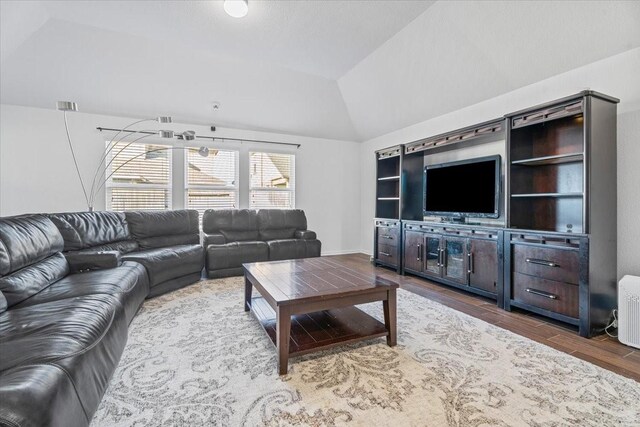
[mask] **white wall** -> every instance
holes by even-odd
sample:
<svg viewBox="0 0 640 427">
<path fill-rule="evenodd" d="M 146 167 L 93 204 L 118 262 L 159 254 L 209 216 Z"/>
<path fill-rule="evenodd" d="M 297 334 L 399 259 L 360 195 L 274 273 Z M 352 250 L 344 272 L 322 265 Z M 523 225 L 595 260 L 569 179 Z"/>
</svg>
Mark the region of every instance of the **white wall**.
<svg viewBox="0 0 640 427">
<path fill-rule="evenodd" d="M 360 144 L 352 142 L 230 129 L 218 129 L 214 134 L 205 126 L 174 123 L 161 127 L 180 131 L 192 129 L 199 135 L 300 143 L 300 149 L 264 144 L 196 140 L 197 145 L 240 150 L 240 170 L 241 178 L 240 199 L 241 207 L 248 206 L 248 156 L 242 154 L 252 150 L 279 152 L 291 152 L 296 154 L 296 207 L 306 211 L 309 228 L 317 232 L 323 244 L 323 254 L 354 252 L 360 247 L 360 200 L 358 196 L 360 189 Z M 75 211 L 87 210 L 69 151 L 64 130 L 63 113 L 53 110 L 4 105 L 0 106 L 0 216 L 25 213 Z M 104 149 L 104 144 L 113 134 L 96 131 L 97 126 L 119 128 L 131 123 L 135 119 L 80 113 L 68 113 L 68 119 L 73 143 L 84 180 L 90 182 Z M 183 152 L 177 149 L 174 153 L 174 194 L 184 191 Z M 105 209 L 105 196 L 103 191 L 97 196 L 96 209 Z M 182 208 L 184 200 L 180 197 L 174 197 L 174 209 Z M 140 129 L 159 129 L 159 124 L 151 122 Z"/>
<path fill-rule="evenodd" d="M 373 220 L 375 212 L 375 151 L 382 148 L 412 141 L 501 117 L 505 114 L 576 93 L 587 88 L 620 98 L 618 128 L 618 275 L 631 274 L 640 275 L 640 257 L 635 249 L 640 239 L 640 79 L 640 48 L 626 52 L 553 77 L 494 98 L 412 126 L 372 139 L 362 144 L 361 149 L 362 166 L 361 215 L 361 251 L 371 255 L 373 243 Z"/>
</svg>

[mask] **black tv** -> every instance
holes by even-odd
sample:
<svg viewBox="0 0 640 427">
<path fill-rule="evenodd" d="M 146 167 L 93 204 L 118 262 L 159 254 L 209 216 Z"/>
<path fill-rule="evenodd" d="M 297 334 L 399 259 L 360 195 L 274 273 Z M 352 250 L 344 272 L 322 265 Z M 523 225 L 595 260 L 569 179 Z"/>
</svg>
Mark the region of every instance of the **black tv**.
<svg viewBox="0 0 640 427">
<path fill-rule="evenodd" d="M 499 218 L 500 180 L 500 175 L 501 156 L 493 156 L 473 159 L 426 166 L 424 170 L 424 215 L 459 218 L 470 217 Z"/>
</svg>

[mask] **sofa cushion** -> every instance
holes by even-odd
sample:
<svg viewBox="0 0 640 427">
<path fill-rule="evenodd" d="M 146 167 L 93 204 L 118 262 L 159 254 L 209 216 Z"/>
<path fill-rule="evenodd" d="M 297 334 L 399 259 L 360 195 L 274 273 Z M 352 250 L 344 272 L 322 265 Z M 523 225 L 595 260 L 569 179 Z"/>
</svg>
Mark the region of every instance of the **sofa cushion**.
<svg viewBox="0 0 640 427">
<path fill-rule="evenodd" d="M 63 369 L 58 366 L 43 364 L 39 365 L 28 365 L 0 373 L 0 425 L 6 426 L 37 427 L 41 426 L 62 427 L 84 425 L 88 425 L 89 421 L 80 401 L 74 385 L 71 379 Z"/>
<path fill-rule="evenodd" d="M 94 344 L 114 320 L 118 310 L 123 311 L 116 298 L 110 295 L 89 295 L 68 299 L 64 299 L 26 307 L 10 309 L 0 316 L 0 352 L 0 372 L 22 365 L 37 363 L 48 363 L 58 359 L 70 356 Z"/>
<path fill-rule="evenodd" d="M 47 258 L 63 249 L 64 242 L 58 230 L 50 219 L 43 215 L 26 215 L 20 216 L 0 218 L 0 276 L 6 275 Z"/>
<path fill-rule="evenodd" d="M 296 230 L 304 230 L 308 227 L 304 211 L 297 209 L 262 209 L 257 212 L 258 220 L 258 224 L 260 239 L 265 240 L 288 239 L 292 239 Z"/>
<path fill-rule="evenodd" d="M 70 275 L 44 289 L 35 295 L 21 302 L 14 307 L 16 309 L 59 300 L 96 294 L 106 294 L 115 296 L 124 308 L 127 324 L 131 321 L 149 292 L 149 285 L 146 270 L 141 264 L 129 261 L 116 268 L 84 272 Z"/>
<path fill-rule="evenodd" d="M 267 242 L 269 249 L 269 260 L 282 260 L 303 258 L 320 256 L 320 241 L 316 240 L 290 239 L 284 239 L 282 240 L 273 240 Z"/>
<path fill-rule="evenodd" d="M 206 250 L 207 262 L 207 270 L 211 271 L 221 269 L 234 268 L 241 267 L 243 263 L 267 261 L 269 259 L 268 252 L 268 247 L 266 243 L 261 241 L 256 241 L 252 242 L 234 242 L 221 245 L 209 245 Z"/>
<path fill-rule="evenodd" d="M 76 251 L 89 248 L 97 250 L 118 250 L 125 253 L 136 249 L 137 245 L 132 240 L 124 213 L 119 212 L 100 211 L 96 212 L 62 213 L 48 215 L 59 230 L 64 240 L 64 251 Z"/>
<path fill-rule="evenodd" d="M 253 241 L 258 240 L 258 223 L 256 210 L 246 209 L 231 209 L 211 210 L 205 210 L 203 217 L 203 232 L 206 234 L 215 234 L 224 236 L 226 243 L 238 241 Z"/>
<path fill-rule="evenodd" d="M 166 281 L 202 271 L 204 262 L 204 252 L 202 246 L 198 245 L 181 245 L 169 247 L 144 250 L 127 254 L 123 256 L 123 260 L 128 261 L 135 261 L 140 263 L 146 268 L 149 278 L 151 288 Z"/>
<path fill-rule="evenodd" d="M 141 249 L 150 249 L 176 245 L 183 245 L 196 244 L 200 243 L 198 213 L 194 210 L 170 210 L 166 211 L 135 211 L 125 212 L 126 219 L 132 235 L 138 243 Z"/>
<path fill-rule="evenodd" d="M 60 253 L 56 253 L 48 258 L 23 268 L 6 276 L 0 278 L 0 290 L 3 294 L 7 302 L 9 308 L 35 295 L 53 283 L 63 278 L 69 273 L 69 266 L 64 256 Z"/>
<path fill-rule="evenodd" d="M 78 297 L 9 310 L 0 316 L 0 371 L 14 370 L 29 365 L 45 364 L 57 367 L 64 371 L 74 385 L 89 420 L 97 407 L 119 360 L 127 338 L 127 325 L 123 310 L 116 297 L 102 294 Z M 66 408 L 55 408 L 62 412 Z"/>
</svg>

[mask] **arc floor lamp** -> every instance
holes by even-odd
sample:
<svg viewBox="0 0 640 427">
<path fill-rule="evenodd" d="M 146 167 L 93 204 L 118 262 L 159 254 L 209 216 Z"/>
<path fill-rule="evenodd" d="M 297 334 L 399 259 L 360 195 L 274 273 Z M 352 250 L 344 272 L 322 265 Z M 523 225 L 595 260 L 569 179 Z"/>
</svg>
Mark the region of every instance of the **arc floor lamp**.
<svg viewBox="0 0 640 427">
<path fill-rule="evenodd" d="M 166 139 L 178 138 L 185 141 L 193 141 L 196 137 L 195 131 L 190 130 L 185 131 L 176 134 L 173 130 L 131 130 L 131 127 L 144 122 L 157 122 L 161 124 L 172 123 L 172 118 L 168 116 L 162 116 L 134 121 L 118 131 L 108 143 L 93 176 L 91 187 L 87 189 L 80 170 L 70 135 L 67 117 L 67 112 L 78 112 L 78 106 L 75 102 L 65 101 L 57 101 L 56 108 L 64 113 L 64 121 L 67 140 L 78 178 L 84 196 L 88 211 L 94 211 L 95 197 L 113 175 L 120 169 L 130 162 L 149 153 L 173 150 L 185 150 L 191 147 L 174 146 L 158 148 L 146 151 L 131 158 L 107 174 L 108 169 L 116 158 L 130 145 L 143 139 L 154 136 Z M 132 134 L 143 134 L 127 143 L 121 148 L 108 160 L 109 156 L 117 145 Z M 200 147 L 197 152 L 204 157 L 208 157 L 210 150 L 206 147 Z M 117 139 L 122 134 L 124 135 Z"/>
</svg>

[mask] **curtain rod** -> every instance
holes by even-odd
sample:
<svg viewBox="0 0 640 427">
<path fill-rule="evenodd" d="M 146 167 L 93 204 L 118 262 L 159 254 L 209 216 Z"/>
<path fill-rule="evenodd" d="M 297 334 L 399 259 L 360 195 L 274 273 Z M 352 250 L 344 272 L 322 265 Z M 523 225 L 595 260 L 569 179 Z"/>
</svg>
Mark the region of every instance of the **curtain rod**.
<svg viewBox="0 0 640 427">
<path fill-rule="evenodd" d="M 249 139 L 244 139 L 224 137 L 220 137 L 204 136 L 195 135 L 195 139 L 209 139 L 213 141 L 218 140 L 227 140 L 243 142 L 250 142 L 281 145 L 292 146 L 300 148 L 301 144 L 294 143 L 278 142 L 261 140 Z M 104 131 L 125 132 L 129 133 L 150 134 L 154 134 L 158 132 L 144 131 L 136 131 L 125 129 L 98 127 L 96 129 L 100 131 L 100 132 Z M 177 134 L 173 137 L 181 140 L 185 138 Z"/>
</svg>

